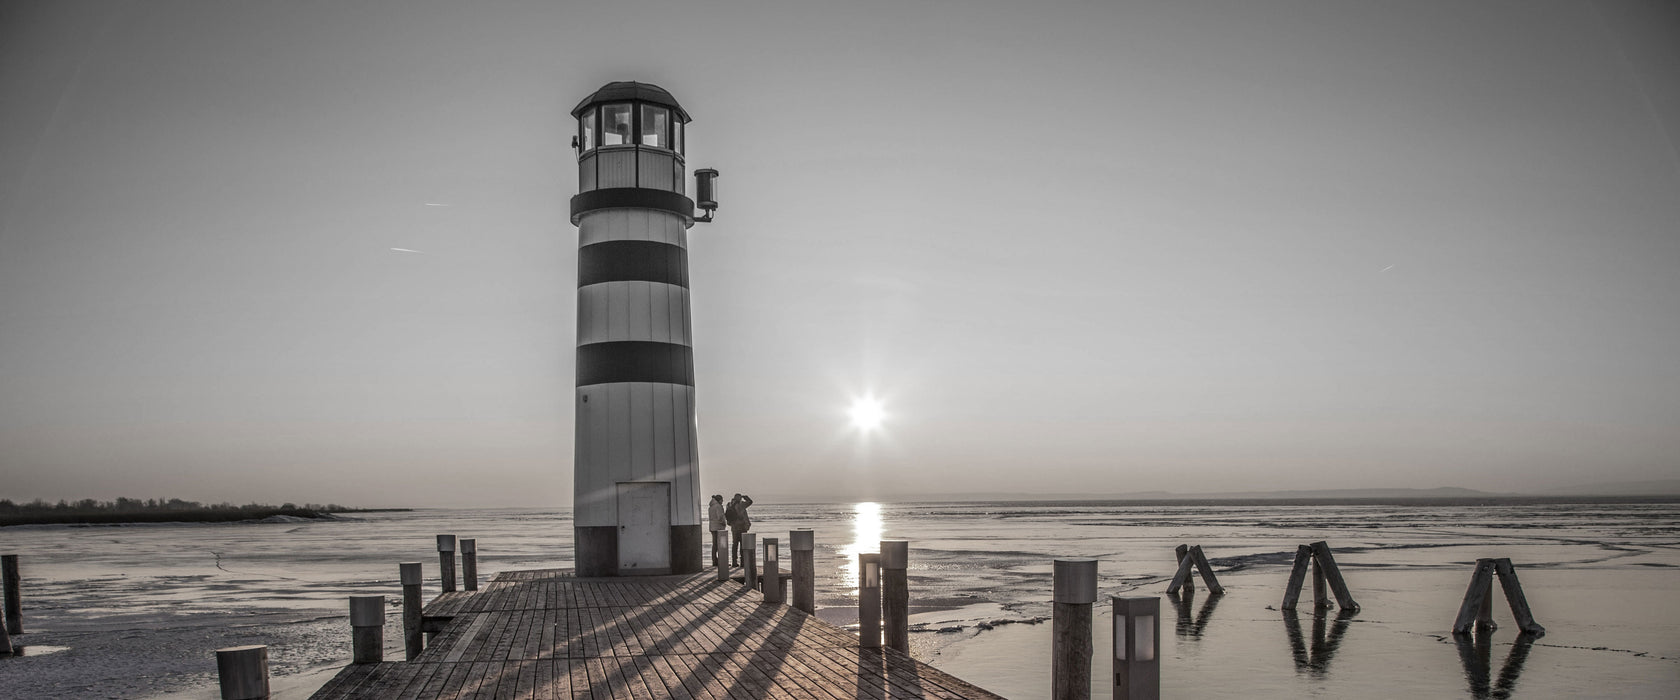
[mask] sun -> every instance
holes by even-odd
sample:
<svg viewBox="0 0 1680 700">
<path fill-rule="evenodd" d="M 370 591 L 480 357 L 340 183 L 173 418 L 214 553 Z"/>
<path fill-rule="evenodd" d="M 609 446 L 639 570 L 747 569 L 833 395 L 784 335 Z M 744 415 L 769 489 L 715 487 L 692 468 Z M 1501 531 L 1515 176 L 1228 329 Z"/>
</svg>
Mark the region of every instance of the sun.
<svg viewBox="0 0 1680 700">
<path fill-rule="evenodd" d="M 849 415 L 854 427 L 866 431 L 872 431 L 879 427 L 885 419 L 885 413 L 880 401 L 868 396 L 855 399 L 849 411 Z"/>
</svg>

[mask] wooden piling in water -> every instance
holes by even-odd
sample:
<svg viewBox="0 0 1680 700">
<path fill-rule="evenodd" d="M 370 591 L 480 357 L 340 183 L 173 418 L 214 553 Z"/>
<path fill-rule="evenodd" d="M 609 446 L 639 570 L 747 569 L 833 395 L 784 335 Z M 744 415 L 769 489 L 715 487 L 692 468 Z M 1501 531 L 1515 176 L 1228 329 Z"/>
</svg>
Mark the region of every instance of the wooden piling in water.
<svg viewBox="0 0 1680 700">
<path fill-rule="evenodd" d="M 1283 600 L 1279 608 L 1283 610 L 1292 610 L 1296 608 L 1300 592 L 1306 577 L 1309 563 L 1313 558 L 1313 549 L 1306 545 L 1299 545 L 1295 557 Z"/>
<path fill-rule="evenodd" d="M 1314 609 L 1322 609 L 1332 607 L 1334 604 L 1328 591 L 1327 579 L 1323 567 L 1315 556 L 1311 562 L 1312 594 L 1313 592 Z"/>
<path fill-rule="evenodd" d="M 267 645 L 251 645 L 218 649 L 216 654 L 221 700 L 264 700 L 270 697 Z"/>
<path fill-rule="evenodd" d="M 9 635 L 4 625 L 0 623 L 0 656 L 8 656 L 14 654 L 14 647 Z"/>
<path fill-rule="evenodd" d="M 422 564 L 417 562 L 399 564 L 403 598 L 402 618 L 406 660 L 413 661 L 424 650 L 424 638 L 422 628 L 423 605 L 422 598 Z"/>
<path fill-rule="evenodd" d="M 24 634 L 21 622 L 21 580 L 17 554 L 0 555 L 0 580 L 3 580 L 4 616 L 4 625 L 8 633 L 12 635 Z"/>
<path fill-rule="evenodd" d="M 1175 549 L 1175 556 L 1180 569 L 1184 574 L 1182 580 L 1176 573 L 1172 584 L 1168 590 L 1169 594 L 1176 593 L 1181 586 L 1185 594 L 1193 594 L 1195 587 L 1192 576 L 1188 576 L 1189 572 L 1185 567 L 1185 562 L 1189 557 L 1187 544 L 1180 544 Z"/>
<path fill-rule="evenodd" d="M 792 558 L 792 606 L 805 612 L 814 614 L 814 531 L 808 528 L 801 528 L 790 531 L 789 535 Z"/>
<path fill-rule="evenodd" d="M 1210 594 L 1219 595 L 1223 594 L 1223 588 L 1218 582 L 1200 546 L 1196 545 L 1189 547 L 1188 554 L 1196 566 Z"/>
<path fill-rule="evenodd" d="M 1545 628 L 1535 621 L 1515 572 L 1514 567 L 1509 558 L 1494 559 L 1495 570 L 1498 576 L 1503 590 L 1519 628 L 1523 633 L 1537 637 L 1545 635 Z"/>
<path fill-rule="evenodd" d="M 1056 559 L 1053 563 L 1053 607 L 1052 700 L 1089 700 L 1091 693 L 1092 653 L 1092 608 L 1097 596 L 1097 560 L 1086 558 Z"/>
<path fill-rule="evenodd" d="M 385 597 L 381 595 L 352 595 L 350 599 L 350 621 L 352 629 L 353 663 L 359 664 L 378 663 L 383 661 L 383 630 L 385 619 Z"/>
<path fill-rule="evenodd" d="M 908 653 L 908 583 L 907 578 L 908 556 L 908 540 L 880 540 L 879 547 L 881 556 L 884 636 L 886 646 Z"/>
<path fill-rule="evenodd" d="M 1470 634 L 1485 609 L 1491 622 L 1491 586 L 1495 571 L 1494 559 L 1489 558 L 1477 559 L 1475 569 L 1452 629 L 1454 635 Z"/>
<path fill-rule="evenodd" d="M 1313 559 L 1321 566 L 1330 588 L 1342 610 L 1358 610 L 1359 606 L 1352 596 L 1340 572 L 1326 541 L 1318 541 L 1311 544 Z"/>
<path fill-rule="evenodd" d="M 460 539 L 459 543 L 460 549 L 464 590 L 469 591 L 478 591 L 478 578 L 476 564 L 476 539 Z"/>
<path fill-rule="evenodd" d="M 445 535 L 441 534 L 436 536 L 437 546 L 440 561 L 441 591 L 445 593 L 457 591 L 455 574 L 456 570 L 455 561 L 455 551 L 456 539 L 455 535 Z"/>
</svg>

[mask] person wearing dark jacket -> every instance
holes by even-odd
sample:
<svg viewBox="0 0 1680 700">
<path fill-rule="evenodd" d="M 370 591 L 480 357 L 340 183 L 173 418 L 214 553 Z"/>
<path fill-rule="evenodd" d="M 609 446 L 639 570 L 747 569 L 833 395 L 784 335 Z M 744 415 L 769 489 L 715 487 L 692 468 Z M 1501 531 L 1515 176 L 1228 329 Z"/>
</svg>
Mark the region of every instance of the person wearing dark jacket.
<svg viewBox="0 0 1680 700">
<path fill-rule="evenodd" d="M 737 493 L 725 509 L 725 519 L 732 533 L 731 556 L 731 566 L 739 566 L 741 559 L 740 545 L 742 534 L 751 528 L 750 518 L 747 513 L 747 508 L 753 504 L 753 500 L 747 496 Z"/>
</svg>

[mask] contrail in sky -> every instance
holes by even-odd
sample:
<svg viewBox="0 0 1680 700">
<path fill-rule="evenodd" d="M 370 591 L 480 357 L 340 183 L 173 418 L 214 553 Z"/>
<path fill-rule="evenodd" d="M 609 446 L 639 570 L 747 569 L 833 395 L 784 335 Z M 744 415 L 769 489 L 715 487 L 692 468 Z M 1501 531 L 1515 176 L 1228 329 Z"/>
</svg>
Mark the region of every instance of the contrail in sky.
<svg viewBox="0 0 1680 700">
<path fill-rule="evenodd" d="M 423 254 L 429 254 L 425 252 L 413 249 L 394 247 L 389 248 L 389 250 L 396 252 Z"/>
</svg>

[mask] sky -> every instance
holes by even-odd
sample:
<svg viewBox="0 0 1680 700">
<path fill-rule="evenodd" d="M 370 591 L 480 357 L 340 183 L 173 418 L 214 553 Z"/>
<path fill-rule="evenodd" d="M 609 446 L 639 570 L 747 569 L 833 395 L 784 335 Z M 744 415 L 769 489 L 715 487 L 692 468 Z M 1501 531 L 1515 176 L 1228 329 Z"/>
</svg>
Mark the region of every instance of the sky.
<svg viewBox="0 0 1680 700">
<path fill-rule="evenodd" d="M 571 107 L 607 81 L 638 80 L 668 88 L 690 113 L 688 165 L 720 170 L 717 220 L 689 231 L 702 488 L 789 500 L 900 499 L 976 493 L 1067 494 L 1456 486 L 1506 492 L 1680 476 L 1680 8 L 1667 1 L 1235 0 L 1227 2 L 235 2 L 0 1 L 0 496 L 25 499 L 148 497 L 387 506 L 569 506 L 571 497 L 577 241 L 567 210 L 577 186 Z M 876 430 L 854 427 L 847 410 L 860 396 L 878 399 L 886 415 Z"/>
</svg>

